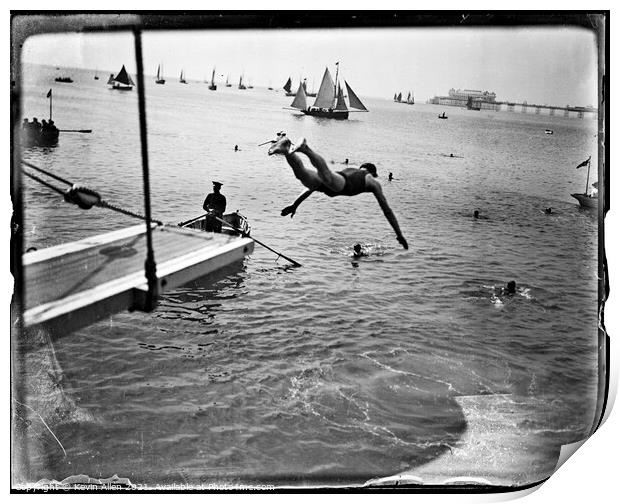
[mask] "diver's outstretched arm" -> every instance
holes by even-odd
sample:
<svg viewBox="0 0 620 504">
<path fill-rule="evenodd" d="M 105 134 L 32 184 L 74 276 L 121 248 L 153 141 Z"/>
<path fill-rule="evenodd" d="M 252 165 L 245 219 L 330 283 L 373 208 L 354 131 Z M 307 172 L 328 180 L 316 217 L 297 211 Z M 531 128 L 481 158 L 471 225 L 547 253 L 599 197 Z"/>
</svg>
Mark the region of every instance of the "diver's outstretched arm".
<svg viewBox="0 0 620 504">
<path fill-rule="evenodd" d="M 306 199 L 315 191 L 308 189 L 300 194 L 293 204 L 284 208 L 281 212 L 282 217 L 291 214 L 291 219 L 294 216 L 299 205 Z"/>
<path fill-rule="evenodd" d="M 393 228 L 396 233 L 397 238 L 398 242 L 402 245 L 404 249 L 408 249 L 408 244 L 406 240 L 403 236 L 401 231 L 397 220 L 394 214 L 389 206 L 385 197 L 379 184 L 372 184 L 372 191 L 376 198 L 385 216 L 390 224 Z"/>
</svg>

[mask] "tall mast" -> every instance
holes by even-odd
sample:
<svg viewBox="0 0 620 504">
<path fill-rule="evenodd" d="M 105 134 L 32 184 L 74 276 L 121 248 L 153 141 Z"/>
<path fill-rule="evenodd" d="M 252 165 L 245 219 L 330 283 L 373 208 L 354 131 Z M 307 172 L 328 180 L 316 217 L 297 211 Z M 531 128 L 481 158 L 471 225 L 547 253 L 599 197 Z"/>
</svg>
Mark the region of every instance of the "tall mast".
<svg viewBox="0 0 620 504">
<path fill-rule="evenodd" d="M 588 168 L 586 184 L 585 190 L 585 194 L 587 197 L 588 191 L 589 180 L 590 166 L 590 157 L 588 160 Z"/>
<path fill-rule="evenodd" d="M 339 62 L 336 62 L 336 76 L 334 86 L 334 95 L 336 98 L 337 94 L 338 80 Z"/>
</svg>

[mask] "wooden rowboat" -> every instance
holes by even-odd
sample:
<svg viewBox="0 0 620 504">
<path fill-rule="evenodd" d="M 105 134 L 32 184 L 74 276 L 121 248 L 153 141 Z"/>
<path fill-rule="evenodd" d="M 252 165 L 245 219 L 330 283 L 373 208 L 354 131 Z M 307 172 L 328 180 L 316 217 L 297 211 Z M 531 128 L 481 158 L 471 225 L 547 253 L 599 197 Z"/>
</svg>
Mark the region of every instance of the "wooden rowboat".
<svg viewBox="0 0 620 504">
<path fill-rule="evenodd" d="M 245 235 L 249 235 L 250 227 L 247 218 L 237 211 L 225 214 L 224 214 L 222 218 L 227 224 L 222 224 L 222 233 L 233 235 L 240 235 L 239 230 Z M 203 213 L 202 215 L 178 224 L 181 227 L 206 231 L 207 215 Z"/>
</svg>

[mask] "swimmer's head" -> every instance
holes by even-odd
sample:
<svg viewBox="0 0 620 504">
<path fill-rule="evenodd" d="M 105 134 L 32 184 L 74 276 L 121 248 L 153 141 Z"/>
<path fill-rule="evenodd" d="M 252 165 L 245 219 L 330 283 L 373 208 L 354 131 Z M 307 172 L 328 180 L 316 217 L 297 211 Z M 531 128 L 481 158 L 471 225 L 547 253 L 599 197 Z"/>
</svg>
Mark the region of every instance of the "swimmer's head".
<svg viewBox="0 0 620 504">
<path fill-rule="evenodd" d="M 364 163 L 360 165 L 359 169 L 364 169 L 369 172 L 372 176 L 376 178 L 378 176 L 376 166 L 372 163 Z"/>
<path fill-rule="evenodd" d="M 513 280 L 512 280 L 507 283 L 506 291 L 509 293 L 515 293 L 516 291 L 516 282 Z"/>
<path fill-rule="evenodd" d="M 355 253 L 358 254 L 361 252 L 361 246 L 358 242 L 357 244 L 355 244 L 353 248 Z"/>
<path fill-rule="evenodd" d="M 478 218 L 479 216 L 479 211 L 477 210 L 475 210 L 473 214 L 474 218 Z"/>
</svg>

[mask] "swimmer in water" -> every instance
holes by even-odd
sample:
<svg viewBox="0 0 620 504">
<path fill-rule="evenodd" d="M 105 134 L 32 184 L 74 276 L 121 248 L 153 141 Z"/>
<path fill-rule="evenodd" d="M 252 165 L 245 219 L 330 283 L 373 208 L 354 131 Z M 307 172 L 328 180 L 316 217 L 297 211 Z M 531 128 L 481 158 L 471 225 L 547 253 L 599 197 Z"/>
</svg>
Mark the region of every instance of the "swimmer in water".
<svg viewBox="0 0 620 504">
<path fill-rule="evenodd" d="M 362 246 L 358 243 L 354 245 L 353 250 L 354 250 L 353 255 L 354 258 L 358 258 L 368 256 L 368 253 L 362 250 Z"/>
<path fill-rule="evenodd" d="M 546 208 L 545 211 L 546 214 L 552 214 L 552 208 L 550 207 L 548 208 Z"/>
<path fill-rule="evenodd" d="M 508 295 L 512 295 L 516 293 L 516 283 L 513 279 L 507 283 L 507 285 L 502 290 L 502 294 Z"/>
</svg>

